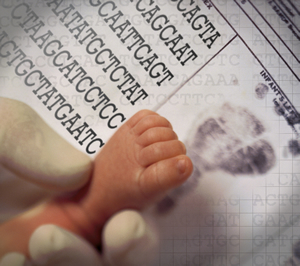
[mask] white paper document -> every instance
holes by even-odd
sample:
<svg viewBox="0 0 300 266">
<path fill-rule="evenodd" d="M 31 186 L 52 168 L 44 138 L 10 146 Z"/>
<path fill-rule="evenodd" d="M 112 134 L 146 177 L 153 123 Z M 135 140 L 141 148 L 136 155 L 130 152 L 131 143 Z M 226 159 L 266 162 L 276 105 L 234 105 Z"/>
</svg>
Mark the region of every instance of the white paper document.
<svg viewBox="0 0 300 266">
<path fill-rule="evenodd" d="M 185 144 L 194 164 L 194 172 L 185 185 L 169 193 L 165 200 L 148 211 L 157 223 L 160 239 L 159 253 L 153 265 L 300 265 L 300 24 L 300 0 L 272 0 L 268 1 L 252 0 L 121 0 L 115 1 L 43 0 L 0 0 L 0 97 L 7 97 L 25 102 L 38 112 L 43 119 L 70 143 L 93 158 L 101 149 L 111 135 L 135 113 L 142 109 L 151 109 L 166 117 L 173 125 L 174 130 Z"/>
</svg>

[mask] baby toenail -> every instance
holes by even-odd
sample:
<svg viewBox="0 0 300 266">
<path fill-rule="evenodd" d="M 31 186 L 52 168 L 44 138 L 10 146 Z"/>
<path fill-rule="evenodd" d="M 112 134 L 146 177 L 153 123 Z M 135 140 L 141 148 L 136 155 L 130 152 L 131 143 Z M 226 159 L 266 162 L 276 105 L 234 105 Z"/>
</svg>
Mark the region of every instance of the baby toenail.
<svg viewBox="0 0 300 266">
<path fill-rule="evenodd" d="M 182 159 L 177 162 L 177 167 L 178 169 L 180 174 L 184 174 L 186 170 L 187 167 L 186 162 L 184 159 Z"/>
</svg>

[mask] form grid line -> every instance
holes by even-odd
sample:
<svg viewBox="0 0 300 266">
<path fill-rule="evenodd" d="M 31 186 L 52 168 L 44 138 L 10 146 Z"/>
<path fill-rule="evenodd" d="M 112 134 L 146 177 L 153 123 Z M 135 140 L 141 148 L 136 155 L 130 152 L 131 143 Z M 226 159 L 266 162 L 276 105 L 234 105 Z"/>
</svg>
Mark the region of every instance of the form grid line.
<svg viewBox="0 0 300 266">
<path fill-rule="evenodd" d="M 227 23 L 239 37 L 243 43 L 257 61 L 261 66 L 264 70 L 269 76 L 277 87 L 280 92 L 285 98 L 293 110 L 296 117 L 300 118 L 300 115 L 292 103 L 281 88 L 277 83 L 273 77 L 269 72 L 264 65 L 259 59 L 249 46 L 248 46 L 246 42 L 235 29 L 219 9 L 211 2 L 214 7 L 217 11 L 223 18 Z M 233 1 L 237 4 L 237 5 L 252 22 L 253 22 L 242 7 L 238 4 L 236 0 Z M 291 125 L 292 128 L 294 132 L 298 135 L 299 135 L 294 126 Z M 299 80 L 300 82 L 300 79 L 298 79 Z"/>
<path fill-rule="evenodd" d="M 233 37 L 216 53 L 202 66 L 197 70 L 185 81 L 176 88 L 166 99 L 154 107 L 152 110 L 156 112 L 164 105 L 179 91 L 193 78 L 206 66 L 218 55 L 235 39 L 238 35 L 237 34 Z"/>
<path fill-rule="evenodd" d="M 223 18 L 232 29 L 239 37 L 244 44 L 257 61 L 273 81 L 289 103 L 291 107 L 295 110 L 296 115 L 299 116 L 299 114 L 293 105 L 280 87 L 270 74 L 264 65 L 258 58 L 252 50 L 247 44 L 245 41 L 231 24 L 223 14 L 215 5 L 212 0 L 211 3 L 217 11 Z M 292 220 L 291 222 L 283 227 L 279 225 L 279 230 L 277 230 L 273 236 L 279 236 L 280 233 L 284 233 L 286 231 L 291 227 L 292 227 L 292 234 L 294 234 L 294 223 Z M 256 247 L 258 248 L 252 249 L 252 253 L 242 256 L 240 262 L 246 262 L 250 260 L 253 256 L 252 254 L 258 252 L 260 249 L 260 247 Z M 242 7 L 238 4 L 236 0 L 233 1 L 237 4 L 237 5 L 250 20 L 253 24 L 257 27 Z M 266 222 L 265 225 L 265 233 L 264 231 L 265 236 L 263 240 L 263 244 L 266 248 L 267 241 L 266 236 Z M 299 81 L 300 81 L 299 77 L 294 73 L 292 69 L 287 65 L 288 67 L 298 80 Z M 266 201 L 267 200 L 265 197 L 265 214 L 267 206 Z M 272 47 L 274 48 L 267 38 L 263 35 Z M 265 191 L 267 191 L 267 183 L 265 183 Z M 265 255 L 267 254 L 267 251 L 265 247 L 264 251 Z M 297 222 L 300 218 L 297 218 L 296 221 Z M 278 53 L 278 52 L 275 48 L 274 50 Z M 292 207 L 292 213 L 293 211 L 293 205 Z M 261 33 L 262 35 L 262 32 L 258 29 Z M 293 190 L 293 185 L 292 188 Z"/>
<path fill-rule="evenodd" d="M 256 24 L 253 20 L 248 14 L 241 6 L 237 1 L 238 0 L 234 0 L 234 1 L 239 7 L 247 17 L 252 23 L 255 27 L 265 39 L 274 50 L 281 59 L 286 65 L 296 78 L 299 82 L 300 81 L 300 77 L 298 77 L 298 76 L 293 70 L 282 56 L 275 47 L 265 35 L 262 31 Z M 249 3 L 252 3 L 250 2 L 252 1 L 248 0 Z"/>
<path fill-rule="evenodd" d="M 251 5 L 261 17 L 269 27 L 274 33 L 281 41 L 284 45 L 289 51 L 297 61 L 299 64 L 300 62 L 300 60 L 287 45 L 280 36 L 275 30 L 272 26 L 265 18 L 261 13 L 250 0 L 247 1 L 251 4 Z M 277 4 L 275 1 L 273 2 Z M 265 36 L 264 36 L 265 38 L 267 37 Z"/>
</svg>

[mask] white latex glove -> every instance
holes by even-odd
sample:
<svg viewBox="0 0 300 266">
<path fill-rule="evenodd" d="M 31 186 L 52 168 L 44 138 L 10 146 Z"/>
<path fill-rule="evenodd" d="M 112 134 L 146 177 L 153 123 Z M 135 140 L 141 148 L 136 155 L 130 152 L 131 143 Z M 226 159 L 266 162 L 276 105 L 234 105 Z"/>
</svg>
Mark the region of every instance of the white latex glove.
<svg viewBox="0 0 300 266">
<path fill-rule="evenodd" d="M 43 121 L 37 113 L 27 105 L 18 101 L 0 97 L 0 117 L 1 121 L 0 134 L 0 164 L 14 173 L 19 177 L 47 188 L 63 191 L 78 189 L 86 183 L 91 173 L 92 163 L 91 159 L 86 155 L 76 149 L 59 135 Z"/>
<path fill-rule="evenodd" d="M 53 225 L 45 225 L 38 228 L 31 237 L 29 245 L 30 255 L 32 259 L 31 261 L 26 260 L 25 256 L 19 253 L 10 253 L 3 257 L 0 266 L 63 266 L 67 265 L 74 266 L 81 266 L 83 265 L 96 266 L 108 265 L 113 266 L 135 266 L 150 265 L 151 261 L 155 259 L 155 254 L 157 254 L 157 236 L 152 228 L 138 212 L 129 210 L 118 213 L 110 219 L 105 227 L 103 234 L 103 256 L 93 247 L 83 239 L 65 230 Z"/>
<path fill-rule="evenodd" d="M 0 223 L 32 206 L 37 201 L 53 194 L 51 190 L 66 191 L 71 191 L 79 188 L 87 182 L 92 168 L 92 163 L 89 157 L 77 150 L 68 143 L 53 130 L 27 105 L 17 101 L 0 97 L 0 116 L 1 120 L 0 141 Z M 36 265 L 46 265 L 50 266 L 69 265 L 147 265 L 152 257 L 151 250 L 155 251 L 157 244 L 157 237 L 149 225 L 139 213 L 132 211 L 124 211 L 114 216 L 107 224 L 104 230 L 103 247 L 103 256 L 92 246 L 81 238 L 54 225 L 45 225 L 38 228 L 32 235 L 29 245 L 31 261 L 27 261 L 23 254 L 10 253 L 3 257 L 0 263 L 1 266 Z M 3 167 L 10 170 L 4 170 Z"/>
</svg>

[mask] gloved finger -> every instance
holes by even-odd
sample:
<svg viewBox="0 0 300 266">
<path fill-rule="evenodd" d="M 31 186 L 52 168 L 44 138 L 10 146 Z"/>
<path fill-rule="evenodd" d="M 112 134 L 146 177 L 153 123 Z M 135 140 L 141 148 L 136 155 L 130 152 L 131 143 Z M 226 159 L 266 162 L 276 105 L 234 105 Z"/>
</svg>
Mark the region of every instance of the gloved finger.
<svg viewBox="0 0 300 266">
<path fill-rule="evenodd" d="M 115 265 L 122 266 L 149 265 L 155 259 L 158 252 L 158 236 L 152 225 L 147 221 L 143 217 L 139 212 L 131 210 L 126 210 L 116 214 L 109 220 L 105 226 L 103 234 L 103 255 L 108 265 Z"/>
<path fill-rule="evenodd" d="M 59 193 L 55 191 L 43 188 L 18 177 L 13 173 L 0 165 L 0 224 L 11 219 L 16 216 L 31 208 L 39 202 L 46 200 L 47 198 L 56 196 Z"/>
<path fill-rule="evenodd" d="M 45 122 L 34 110 L 27 105 L 18 101 L 0 97 L 0 115 L 1 119 L 0 136 L 0 164 L 7 168 L 19 176 L 37 184 L 52 188 L 63 190 L 72 190 L 80 187 L 87 182 L 91 172 L 91 159 L 86 155 L 76 149 L 59 135 L 49 126 Z"/>
<path fill-rule="evenodd" d="M 33 266 L 26 258 L 24 255 L 16 252 L 12 252 L 7 254 L 2 258 L 0 262 L 0 266 Z"/>
<path fill-rule="evenodd" d="M 29 251 L 32 261 L 35 266 L 64 266 L 68 265 L 77 266 L 87 265 L 92 266 L 99 266 L 103 265 L 100 255 L 95 248 L 83 239 L 55 225 L 48 224 L 39 227 L 32 235 L 29 242 Z"/>
</svg>

